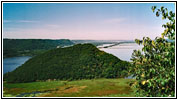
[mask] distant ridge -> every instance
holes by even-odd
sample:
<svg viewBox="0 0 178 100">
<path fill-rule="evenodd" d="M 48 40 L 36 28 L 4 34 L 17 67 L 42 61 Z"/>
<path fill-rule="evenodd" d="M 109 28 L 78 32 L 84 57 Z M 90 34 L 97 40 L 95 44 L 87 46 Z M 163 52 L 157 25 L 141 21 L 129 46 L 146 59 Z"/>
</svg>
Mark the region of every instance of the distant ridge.
<svg viewBox="0 0 178 100">
<path fill-rule="evenodd" d="M 67 46 L 75 44 L 68 39 L 60 39 L 56 40 L 46 39 L 3 39 L 3 57 L 7 57 L 20 56 L 29 56 L 36 55 L 43 51 L 46 51 L 47 50 L 56 48 L 58 46 L 60 47 Z"/>
</svg>

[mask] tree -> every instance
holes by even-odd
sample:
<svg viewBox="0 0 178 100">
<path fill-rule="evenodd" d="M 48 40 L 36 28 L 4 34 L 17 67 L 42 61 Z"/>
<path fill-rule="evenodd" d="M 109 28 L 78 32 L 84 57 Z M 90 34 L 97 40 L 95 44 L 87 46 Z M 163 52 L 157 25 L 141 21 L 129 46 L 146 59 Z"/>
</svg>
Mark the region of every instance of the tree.
<svg viewBox="0 0 178 100">
<path fill-rule="evenodd" d="M 158 10 L 155 5 L 154 7 L 153 5 L 152 10 L 154 13 L 156 10 L 156 15 L 157 17 L 162 16 L 162 19 L 167 21 L 167 23 L 161 26 L 165 28 L 163 34 L 162 32 L 161 37 L 157 37 L 153 40 L 152 40 L 148 37 L 143 37 L 143 40 L 136 39 L 135 42 L 140 45 L 144 45 L 143 46 L 142 50 L 134 50 L 131 60 L 132 60 L 132 65 L 131 71 L 136 78 L 137 82 L 135 83 L 136 91 L 136 95 L 139 96 L 157 97 L 158 96 L 164 97 L 169 96 L 174 97 L 175 95 L 175 15 L 172 11 L 168 12 L 167 8 L 162 7 Z"/>
</svg>

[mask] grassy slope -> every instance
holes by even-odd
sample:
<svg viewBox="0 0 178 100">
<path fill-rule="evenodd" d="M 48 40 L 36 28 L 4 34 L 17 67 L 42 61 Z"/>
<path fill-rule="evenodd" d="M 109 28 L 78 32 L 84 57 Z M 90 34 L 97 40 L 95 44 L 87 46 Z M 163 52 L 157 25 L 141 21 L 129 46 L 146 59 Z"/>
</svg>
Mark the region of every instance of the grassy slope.
<svg viewBox="0 0 178 100">
<path fill-rule="evenodd" d="M 129 85 L 129 83 L 136 81 L 133 79 L 123 79 L 119 78 L 121 79 L 99 79 L 87 80 L 69 81 L 58 81 L 40 82 L 22 83 L 13 83 L 15 84 L 8 83 L 4 83 L 3 86 L 4 96 L 15 96 L 22 93 L 28 93 L 36 91 L 50 91 L 50 92 L 38 94 L 38 95 L 35 96 L 44 97 L 133 97 L 134 95 L 132 88 Z"/>
</svg>

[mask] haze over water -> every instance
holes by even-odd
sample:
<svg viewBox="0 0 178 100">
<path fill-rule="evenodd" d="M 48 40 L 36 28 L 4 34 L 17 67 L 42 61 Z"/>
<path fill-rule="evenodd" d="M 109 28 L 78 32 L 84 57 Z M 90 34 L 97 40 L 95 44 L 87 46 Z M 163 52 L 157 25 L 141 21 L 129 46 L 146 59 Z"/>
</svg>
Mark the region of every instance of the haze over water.
<svg viewBox="0 0 178 100">
<path fill-rule="evenodd" d="M 112 54 L 122 60 L 128 61 L 132 61 L 130 59 L 134 49 L 135 50 L 141 49 L 142 46 L 137 45 L 139 44 L 133 43 L 125 43 L 123 44 L 122 44 L 108 48 L 103 48 L 99 49 L 102 50 L 108 53 Z"/>
</svg>

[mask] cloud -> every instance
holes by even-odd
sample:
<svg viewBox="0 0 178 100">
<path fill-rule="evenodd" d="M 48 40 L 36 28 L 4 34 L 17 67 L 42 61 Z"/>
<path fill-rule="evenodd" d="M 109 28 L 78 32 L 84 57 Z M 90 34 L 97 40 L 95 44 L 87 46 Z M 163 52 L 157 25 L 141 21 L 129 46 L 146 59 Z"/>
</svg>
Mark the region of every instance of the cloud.
<svg viewBox="0 0 178 100">
<path fill-rule="evenodd" d="M 104 21 L 105 23 L 110 24 L 115 24 L 120 23 L 126 21 L 126 19 L 124 18 L 111 18 L 113 19 L 108 19 Z"/>
<path fill-rule="evenodd" d="M 35 23 L 40 21 L 38 21 L 26 20 L 17 20 L 14 22 L 25 23 Z"/>
<path fill-rule="evenodd" d="M 45 25 L 49 28 L 60 28 L 62 26 L 55 24 L 47 24 Z"/>
<path fill-rule="evenodd" d="M 36 23 L 40 21 L 28 20 L 3 20 L 4 23 Z"/>
<path fill-rule="evenodd" d="M 10 20 L 3 20 L 4 23 L 13 22 Z"/>
</svg>

